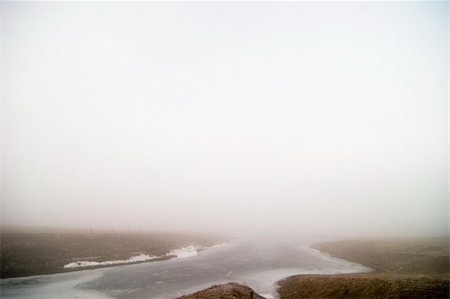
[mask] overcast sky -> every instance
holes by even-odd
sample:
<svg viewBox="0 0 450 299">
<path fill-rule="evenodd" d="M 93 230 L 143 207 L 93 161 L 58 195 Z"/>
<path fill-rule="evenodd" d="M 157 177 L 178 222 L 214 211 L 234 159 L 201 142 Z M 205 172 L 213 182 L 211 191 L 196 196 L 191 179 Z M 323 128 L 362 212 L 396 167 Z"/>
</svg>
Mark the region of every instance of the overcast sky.
<svg viewBox="0 0 450 299">
<path fill-rule="evenodd" d="M 26 225 L 221 231 L 236 233 L 285 231 L 343 235 L 406 234 L 448 234 L 447 166 L 448 2 L 210 3 L 19 3 L 1 2 L 0 7 L 2 155 L 1 223 Z"/>
</svg>

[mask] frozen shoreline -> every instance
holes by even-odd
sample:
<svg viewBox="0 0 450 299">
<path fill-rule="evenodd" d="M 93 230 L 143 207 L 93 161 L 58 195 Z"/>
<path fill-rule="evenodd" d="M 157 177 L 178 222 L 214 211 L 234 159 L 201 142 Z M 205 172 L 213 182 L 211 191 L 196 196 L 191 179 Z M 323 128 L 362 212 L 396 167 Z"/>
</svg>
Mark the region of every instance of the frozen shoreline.
<svg viewBox="0 0 450 299">
<path fill-rule="evenodd" d="M 308 246 L 303 246 L 299 247 L 300 250 L 304 250 L 314 256 L 330 263 L 329 265 L 334 267 L 319 269 L 315 269 L 310 267 L 274 270 L 257 272 L 244 279 L 236 281 L 246 286 L 251 287 L 256 292 L 267 299 L 275 299 L 279 297 L 277 290 L 279 286 L 279 281 L 286 279 L 292 276 L 317 274 L 328 275 L 348 274 L 367 273 L 373 271 L 373 269 L 357 263 L 343 259 L 332 257 L 328 253 L 320 251 L 311 247 L 312 245 Z"/>
<path fill-rule="evenodd" d="M 148 256 L 142 255 L 135 259 L 128 259 L 134 263 L 118 264 L 109 262 L 106 266 L 86 268 L 78 267 L 69 272 L 61 274 L 44 275 L 33 277 L 1 279 L 2 295 L 6 298 L 56 298 L 66 293 L 69 297 L 76 293 L 81 298 L 103 298 L 129 296 L 140 298 L 172 298 L 202 290 L 216 284 L 236 282 L 246 285 L 267 298 L 277 298 L 278 281 L 294 275 L 309 274 L 335 274 L 367 272 L 369 268 L 347 261 L 331 257 L 307 246 L 291 246 L 287 245 L 255 243 L 250 241 L 239 241 L 235 240 L 225 244 L 220 244 L 209 247 L 188 246 L 172 250 L 163 256 L 166 260 L 153 260 L 133 262 L 140 259 L 144 260 Z"/>
<path fill-rule="evenodd" d="M 198 247 L 193 245 L 189 245 L 189 246 L 173 249 L 166 254 L 162 256 L 151 256 L 144 254 L 133 256 L 125 260 L 117 260 L 97 262 L 87 261 L 78 261 L 67 264 L 62 267 L 65 269 L 72 269 L 83 268 L 100 267 L 114 265 L 116 266 L 119 265 L 133 264 L 155 260 L 160 260 L 172 258 L 183 258 L 190 257 L 198 255 Z"/>
</svg>

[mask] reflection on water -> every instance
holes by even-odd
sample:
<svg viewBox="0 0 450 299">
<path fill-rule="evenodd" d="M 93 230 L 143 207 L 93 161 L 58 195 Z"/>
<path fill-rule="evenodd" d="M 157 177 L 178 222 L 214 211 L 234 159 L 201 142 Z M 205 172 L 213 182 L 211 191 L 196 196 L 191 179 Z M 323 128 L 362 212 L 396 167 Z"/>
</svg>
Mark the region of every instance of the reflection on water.
<svg viewBox="0 0 450 299">
<path fill-rule="evenodd" d="M 105 269 L 90 270 L 71 273 L 38 276 L 30 278 L 2 279 L 1 284 L 2 298 L 104 298 L 108 297 L 131 298 L 172 298 L 208 287 L 215 284 L 233 281 L 239 282 L 249 286 L 259 293 L 269 298 L 276 296 L 276 287 L 275 282 L 285 277 L 296 274 L 325 274 L 361 272 L 371 270 L 361 265 L 329 257 L 300 244 L 281 242 L 273 243 L 250 241 L 234 241 L 222 246 L 218 246 L 202 251 L 199 255 L 186 258 L 116 267 Z"/>
</svg>

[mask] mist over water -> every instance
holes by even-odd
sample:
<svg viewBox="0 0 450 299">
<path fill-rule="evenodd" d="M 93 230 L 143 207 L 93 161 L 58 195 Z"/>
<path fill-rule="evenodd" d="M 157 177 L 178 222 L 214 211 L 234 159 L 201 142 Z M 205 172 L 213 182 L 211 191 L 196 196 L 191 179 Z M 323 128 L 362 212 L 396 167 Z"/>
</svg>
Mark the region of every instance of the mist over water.
<svg viewBox="0 0 450 299">
<path fill-rule="evenodd" d="M 1 122 L 1 225 L 18 225 L 211 232 L 263 238 L 298 236 L 419 236 L 448 234 L 447 120 L 448 50 L 448 2 L 355 3 L 24 3 L 2 2 L 0 6 Z"/>
</svg>

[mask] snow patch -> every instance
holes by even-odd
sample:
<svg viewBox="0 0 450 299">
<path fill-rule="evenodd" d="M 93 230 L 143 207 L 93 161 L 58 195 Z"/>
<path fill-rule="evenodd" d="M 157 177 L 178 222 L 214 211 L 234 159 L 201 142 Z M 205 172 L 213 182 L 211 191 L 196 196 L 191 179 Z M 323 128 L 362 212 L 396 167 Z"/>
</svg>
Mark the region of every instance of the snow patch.
<svg viewBox="0 0 450 299">
<path fill-rule="evenodd" d="M 64 266 L 65 269 L 76 268 L 84 267 L 101 266 L 110 265 L 123 264 L 141 262 L 147 261 L 159 258 L 158 256 L 151 256 L 143 254 L 139 254 L 141 255 L 130 257 L 129 259 L 125 260 L 104 261 L 102 262 L 80 261 L 73 262 L 65 265 Z"/>
<path fill-rule="evenodd" d="M 198 249 L 202 249 L 202 247 L 198 247 L 193 245 L 188 246 L 179 248 L 171 250 L 164 256 L 151 256 L 143 254 L 136 256 L 131 257 L 126 260 L 119 260 L 98 262 L 88 261 L 78 261 L 67 264 L 62 268 L 68 269 L 88 267 L 101 266 L 115 265 L 120 264 L 126 264 L 139 262 L 143 262 L 165 257 L 171 256 L 175 256 L 177 258 L 184 258 L 196 256 L 198 255 Z M 220 243 L 219 246 L 223 246 Z M 212 247 L 216 247 L 216 245 Z"/>
<path fill-rule="evenodd" d="M 166 254 L 168 256 L 173 255 L 177 257 L 178 258 L 184 258 L 191 257 L 199 255 L 198 254 L 197 248 L 193 245 L 190 245 L 188 246 L 176 249 L 174 249 L 170 251 Z"/>
</svg>

